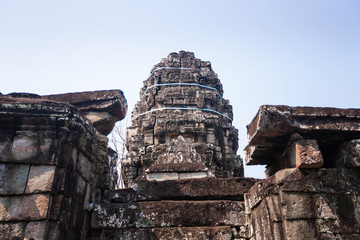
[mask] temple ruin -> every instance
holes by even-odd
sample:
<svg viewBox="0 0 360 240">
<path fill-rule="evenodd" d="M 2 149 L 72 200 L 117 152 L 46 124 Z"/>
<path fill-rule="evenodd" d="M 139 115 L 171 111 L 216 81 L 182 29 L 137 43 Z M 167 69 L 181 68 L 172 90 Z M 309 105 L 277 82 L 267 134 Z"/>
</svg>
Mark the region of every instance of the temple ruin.
<svg viewBox="0 0 360 240">
<path fill-rule="evenodd" d="M 222 85 L 216 74 L 212 69 L 211 63 L 195 58 L 194 53 L 181 51 L 178 53 L 171 53 L 158 64 L 154 66 L 140 93 L 140 100 L 135 106 L 132 116 L 132 122 L 127 131 L 127 146 L 129 154 L 128 160 L 123 162 L 127 185 L 131 185 L 136 178 L 143 174 L 149 179 L 165 180 L 200 177 L 230 177 L 243 176 L 242 160 L 236 154 L 238 147 L 238 130 L 232 126 L 232 106 L 223 97 L 223 90 Z"/>
<path fill-rule="evenodd" d="M 123 162 L 127 188 L 115 190 L 109 176 L 118 154 L 107 147 L 107 137 L 116 122 L 124 118 L 127 110 L 127 102 L 121 90 L 113 90 L 62 94 L 42 96 L 26 93 L 0 94 L 0 239 L 9 240 L 69 240 L 159 240 L 174 239 L 251 240 L 338 239 L 355 240 L 360 238 L 360 109 L 318 108 L 314 107 L 262 106 L 247 128 L 249 144 L 244 151 L 244 164 L 253 165 L 261 164 L 267 166 L 266 179 L 256 179 L 243 177 L 242 159 L 236 155 L 238 131 L 232 126 L 232 106 L 223 97 L 222 86 L 210 63 L 196 58 L 193 53 L 181 51 L 171 54 L 154 67 L 140 92 L 140 98 L 132 114 L 132 123 L 127 132 L 128 157 Z"/>
</svg>

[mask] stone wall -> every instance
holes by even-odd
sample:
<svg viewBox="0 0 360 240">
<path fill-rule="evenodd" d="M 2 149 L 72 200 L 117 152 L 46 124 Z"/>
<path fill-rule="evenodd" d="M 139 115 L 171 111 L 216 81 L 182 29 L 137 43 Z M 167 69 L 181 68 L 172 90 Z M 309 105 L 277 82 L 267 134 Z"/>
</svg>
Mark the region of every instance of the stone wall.
<svg viewBox="0 0 360 240">
<path fill-rule="evenodd" d="M 0 96 L 0 227 L 0 239 L 25 239 L 30 240 L 47 239 L 86 239 L 90 224 L 90 213 L 95 197 L 95 188 L 98 176 L 102 173 L 107 161 L 106 157 L 107 137 L 98 131 L 79 109 L 68 103 L 55 101 L 33 94 L 11 94 Z M 110 92 L 118 97 L 103 98 L 102 102 L 123 102 L 124 98 L 121 92 Z M 87 96 L 89 105 L 92 93 L 78 93 L 77 96 Z M 126 112 L 126 104 L 119 109 Z M 106 96 L 106 92 L 101 92 L 102 97 Z M 125 115 L 116 117 L 120 120 Z"/>
<path fill-rule="evenodd" d="M 267 178 L 257 183 L 245 194 L 245 202 L 251 240 L 260 239 L 360 239 L 360 171 L 359 167 L 360 151 L 360 109 L 352 109 L 320 108 L 306 107 L 270 106 L 262 106 L 248 128 L 249 145 L 245 149 L 245 159 L 248 164 L 267 164 Z"/>
<path fill-rule="evenodd" d="M 250 239 L 287 239 L 291 240 L 304 239 L 346 239 L 351 240 L 360 239 L 359 228 L 360 230 L 360 197 L 359 193 L 360 189 L 360 169 L 333 168 L 311 169 L 288 168 L 279 171 L 272 176 L 254 185 L 249 192 L 245 194 L 246 204 L 246 211 L 248 215 L 250 227 Z"/>
</svg>

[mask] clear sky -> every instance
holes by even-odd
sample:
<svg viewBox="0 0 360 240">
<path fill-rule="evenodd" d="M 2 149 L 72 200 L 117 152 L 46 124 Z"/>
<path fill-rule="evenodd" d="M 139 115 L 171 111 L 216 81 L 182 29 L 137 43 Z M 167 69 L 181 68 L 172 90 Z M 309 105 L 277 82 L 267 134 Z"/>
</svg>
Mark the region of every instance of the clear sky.
<svg viewBox="0 0 360 240">
<path fill-rule="evenodd" d="M 178 1 L 130 1 L 118 0 L 100 1 L 82 0 L 74 1 L 0 0 L 0 91 L 4 94 L 12 92 L 31 92 L 39 94 L 46 94 L 109 89 L 120 89 L 124 91 L 130 111 L 139 98 L 138 94 L 143 81 L 148 77 L 151 67 L 172 52 L 183 50 L 195 52 L 196 57 L 211 62 L 223 85 L 225 98 L 229 99 L 234 109 L 234 125 L 239 129 L 240 141 L 239 155 L 247 144 L 246 127 L 255 115 L 259 107 L 264 104 L 281 104 L 293 106 L 324 106 L 348 108 L 360 108 L 360 0 L 312 0 L 292 1 L 254 0 L 212 1 L 208 0 Z M 263 167 L 246 167 L 246 176 L 263 177 Z"/>
</svg>

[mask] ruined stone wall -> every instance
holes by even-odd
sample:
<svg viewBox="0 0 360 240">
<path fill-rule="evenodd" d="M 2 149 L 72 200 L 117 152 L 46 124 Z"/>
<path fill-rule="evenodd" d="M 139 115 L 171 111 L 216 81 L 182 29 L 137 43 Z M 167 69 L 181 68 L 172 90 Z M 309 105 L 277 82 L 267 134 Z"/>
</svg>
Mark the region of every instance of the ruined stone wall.
<svg viewBox="0 0 360 240">
<path fill-rule="evenodd" d="M 106 157 L 107 138 L 96 130 L 92 124 L 79 109 L 68 103 L 52 101 L 34 94 L 12 94 L 0 97 L 0 239 L 31 239 L 35 240 L 76 239 L 86 239 L 90 224 L 90 213 L 95 197 L 95 189 L 98 176 L 102 173 L 107 161 Z M 113 103 L 125 100 L 119 96 L 106 99 Z M 126 104 L 120 110 L 126 109 Z M 102 97 L 107 93 L 101 92 Z M 75 95 L 84 96 L 80 93 Z"/>
<path fill-rule="evenodd" d="M 126 101 L 120 90 L 78 93 L 44 96 L 29 94 L 0 95 L 0 239 L 55 240 L 61 239 L 114 240 L 148 239 L 152 240 L 181 239 L 246 240 L 281 239 L 338 239 L 355 240 L 360 238 L 360 109 L 348 109 L 277 106 L 262 106 L 248 128 L 249 145 L 245 149 L 245 162 L 250 165 L 267 164 L 267 178 L 260 180 L 233 176 L 242 174 L 241 161 L 234 156 L 237 148 L 237 132 L 231 125 L 231 108 L 222 97 L 221 85 L 208 63 L 195 59 L 192 53 L 182 52 L 172 54 L 157 65 L 142 89 L 143 98 L 137 105 L 133 114 L 134 121 L 128 132 L 129 161 L 124 165 L 131 188 L 113 190 L 109 177 L 110 167 L 116 159 L 116 152 L 107 149 L 107 136 L 115 122 L 123 118 L 126 112 Z M 165 109 L 170 107 L 186 107 L 187 110 Z M 179 85 L 153 85 L 172 82 Z M 188 110 L 195 106 L 203 110 Z"/>
<path fill-rule="evenodd" d="M 191 163 L 199 163 L 192 167 L 192 171 L 202 171 L 206 168 L 211 176 L 221 177 L 243 176 L 242 160 L 236 154 L 238 146 L 238 132 L 231 124 L 233 116 L 232 107 L 223 97 L 223 90 L 219 79 L 211 67 L 211 63 L 195 58 L 193 53 L 181 51 L 178 53 L 172 53 L 153 68 L 148 79 L 144 81 L 144 85 L 140 92 L 140 100 L 136 105 L 132 114 L 132 124 L 127 131 L 127 146 L 130 157 L 123 164 L 128 185 L 130 186 L 132 182 L 146 171 L 152 172 L 161 167 L 148 169 L 152 166 L 162 164 L 161 169 L 169 168 L 169 172 L 187 172 L 182 168 Z M 179 142 L 189 146 L 184 150 L 179 149 L 175 152 L 170 145 L 176 146 Z M 191 154 L 181 154 L 182 158 L 176 156 L 176 152 L 191 152 Z M 168 175 L 167 180 L 179 177 Z M 171 143 L 179 138 L 178 143 Z M 169 156 L 170 152 L 175 156 Z"/>
<path fill-rule="evenodd" d="M 249 235 L 251 240 L 276 239 L 287 239 L 291 240 L 304 239 L 332 239 L 353 240 L 360 239 L 359 228 L 360 230 L 360 197 L 359 193 L 360 189 L 360 169 L 340 168 L 306 169 L 292 168 L 287 168 L 279 171 L 272 176 L 260 182 L 255 184 L 245 196 L 249 227 Z"/>
<path fill-rule="evenodd" d="M 251 164 L 267 164 L 267 178 L 257 183 L 245 194 L 245 203 L 251 240 L 270 239 L 360 239 L 360 168 L 360 109 L 352 109 L 320 108 L 277 106 L 262 106 L 254 119 L 248 127 L 249 145 L 245 148 L 246 163 Z"/>
</svg>

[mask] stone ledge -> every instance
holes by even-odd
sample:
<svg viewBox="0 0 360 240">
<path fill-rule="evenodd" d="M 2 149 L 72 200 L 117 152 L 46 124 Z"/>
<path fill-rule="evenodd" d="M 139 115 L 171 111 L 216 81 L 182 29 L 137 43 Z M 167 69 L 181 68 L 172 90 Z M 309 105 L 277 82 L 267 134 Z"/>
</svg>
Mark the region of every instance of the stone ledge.
<svg viewBox="0 0 360 240">
<path fill-rule="evenodd" d="M 122 189 L 112 192 L 112 202 L 146 201 L 153 200 L 178 200 L 182 199 L 187 200 L 193 200 L 197 199 L 206 200 L 216 199 L 227 200 L 244 200 L 244 194 L 259 180 L 251 178 L 245 178 L 239 177 L 237 178 L 213 178 L 191 179 L 187 179 L 173 180 L 157 182 L 142 180 L 137 181 L 134 187 L 135 190 L 131 189 Z"/>
<path fill-rule="evenodd" d="M 327 144 L 332 143 L 340 143 L 344 141 L 360 138 L 360 109 L 349 109 L 310 107 L 292 107 L 279 105 L 277 106 L 265 105 L 260 107 L 259 111 L 252 121 L 248 126 L 248 138 L 249 144 L 245 149 L 245 161 L 247 165 L 268 164 L 273 161 L 275 154 L 285 147 L 291 134 L 298 133 L 305 138 L 311 139 L 315 139 Z"/>
<path fill-rule="evenodd" d="M 237 201 L 222 201 L 157 201 L 130 203 L 96 204 L 92 215 L 91 224 L 92 228 L 97 229 L 105 228 L 106 229 L 111 229 L 150 227 L 165 227 L 188 226 L 242 226 L 246 225 L 246 219 L 244 211 L 245 207 L 243 202 Z"/>
<path fill-rule="evenodd" d="M 137 229 L 135 228 L 119 230 L 104 230 L 101 235 L 100 240 L 137 240 L 141 239 L 154 240 L 182 239 L 193 240 L 225 240 L 232 239 L 232 235 L 231 228 L 227 226 L 223 226 L 219 227 L 178 227 L 156 228 L 145 228 Z"/>
<path fill-rule="evenodd" d="M 259 181 L 251 187 L 245 195 L 245 201 L 247 201 L 247 206 L 254 209 L 263 199 L 272 194 L 279 194 L 280 192 L 299 193 L 309 194 L 330 195 L 346 196 L 348 197 L 352 194 L 358 196 L 360 202 L 360 179 L 356 176 L 360 176 L 360 169 L 327 168 L 319 169 L 307 169 L 289 168 L 278 171 L 277 173 L 270 177 Z"/>
<path fill-rule="evenodd" d="M 97 130 L 101 133 L 105 135 L 109 134 L 112 130 L 116 121 L 122 120 L 125 116 L 127 111 L 127 103 L 123 93 L 121 90 L 104 90 L 102 91 L 81 92 L 61 94 L 42 96 L 43 99 L 59 102 L 69 103 L 74 106 L 86 115 L 86 116 L 93 124 Z"/>
</svg>

